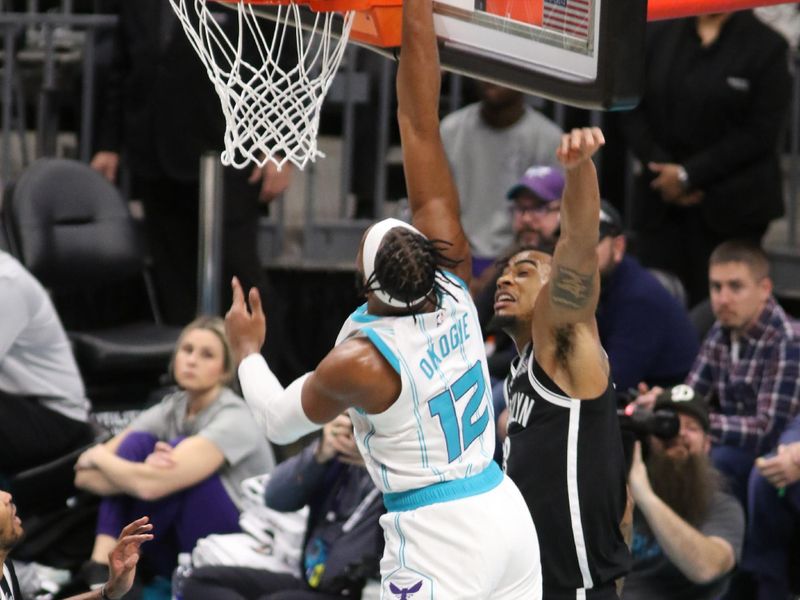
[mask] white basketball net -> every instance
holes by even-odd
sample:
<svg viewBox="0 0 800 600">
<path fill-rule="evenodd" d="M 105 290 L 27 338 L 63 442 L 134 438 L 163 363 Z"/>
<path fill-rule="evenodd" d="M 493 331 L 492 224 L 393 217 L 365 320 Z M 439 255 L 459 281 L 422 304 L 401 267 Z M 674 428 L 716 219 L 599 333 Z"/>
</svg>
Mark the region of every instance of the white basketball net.
<svg viewBox="0 0 800 600">
<path fill-rule="evenodd" d="M 344 13 L 341 19 L 334 18 L 334 13 L 317 13 L 310 33 L 304 33 L 301 25 L 300 6 L 293 3 L 278 8 L 278 17 L 273 34 L 266 36 L 252 6 L 239 0 L 232 15 L 238 15 L 237 39 L 230 39 L 207 7 L 208 0 L 169 0 L 193 46 L 203 62 L 219 96 L 226 124 L 222 162 L 240 169 L 253 162 L 261 166 L 271 161 L 280 169 L 288 160 L 302 169 L 308 161 L 324 155 L 316 148 L 321 105 L 342 59 L 355 12 Z M 285 44 L 291 44 L 293 38 L 297 48 L 297 64 L 280 65 Z M 242 48 L 255 46 L 255 65 L 247 61 Z"/>
</svg>

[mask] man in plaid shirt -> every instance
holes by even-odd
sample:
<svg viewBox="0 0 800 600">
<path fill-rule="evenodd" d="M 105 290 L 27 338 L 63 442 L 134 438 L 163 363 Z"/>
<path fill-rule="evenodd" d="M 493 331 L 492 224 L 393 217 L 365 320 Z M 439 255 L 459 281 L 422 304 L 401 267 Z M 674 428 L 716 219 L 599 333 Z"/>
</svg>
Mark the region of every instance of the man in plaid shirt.
<svg viewBox="0 0 800 600">
<path fill-rule="evenodd" d="M 705 340 L 685 383 L 710 402 L 710 432 L 714 443 L 711 454 L 714 465 L 729 478 L 733 493 L 746 506 L 748 476 L 756 458 L 772 450 L 785 426 L 800 411 L 800 325 L 788 317 L 773 297 L 767 257 L 761 249 L 746 242 L 728 241 L 716 247 L 709 260 L 710 301 L 716 320 Z M 650 396 L 655 397 L 655 389 L 637 402 L 647 405 Z"/>
</svg>

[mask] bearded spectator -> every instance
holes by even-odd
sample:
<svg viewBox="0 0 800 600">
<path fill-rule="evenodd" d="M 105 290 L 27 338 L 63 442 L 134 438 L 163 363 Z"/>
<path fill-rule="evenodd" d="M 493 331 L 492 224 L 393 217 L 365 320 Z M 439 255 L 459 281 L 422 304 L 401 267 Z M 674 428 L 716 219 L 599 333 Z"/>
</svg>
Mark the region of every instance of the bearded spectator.
<svg viewBox="0 0 800 600">
<path fill-rule="evenodd" d="M 673 411 L 680 422 L 679 433 L 667 441 L 651 435 L 646 441 L 649 456 L 646 462 L 642 459 L 641 443 L 637 442 L 629 478 L 630 489 L 635 505 L 632 548 L 633 566 L 625 581 L 623 600 L 655 600 L 680 598 L 684 600 L 711 600 L 719 597 L 727 587 L 728 578 L 740 557 L 745 527 L 743 510 L 735 498 L 723 489 L 721 476 L 712 466 L 708 456 L 711 446 L 709 414 L 706 403 L 687 386 L 679 385 L 662 393 L 656 400 L 655 410 Z"/>
</svg>

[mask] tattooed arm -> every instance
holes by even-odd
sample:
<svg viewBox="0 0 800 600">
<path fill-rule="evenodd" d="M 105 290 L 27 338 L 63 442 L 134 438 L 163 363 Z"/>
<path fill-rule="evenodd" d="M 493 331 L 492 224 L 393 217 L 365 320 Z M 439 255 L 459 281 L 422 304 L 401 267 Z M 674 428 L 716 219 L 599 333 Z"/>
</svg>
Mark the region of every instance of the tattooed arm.
<svg viewBox="0 0 800 600">
<path fill-rule="evenodd" d="M 598 272 L 597 247 L 599 240 L 600 198 L 596 171 L 591 158 L 604 143 L 602 132 L 597 128 L 576 129 L 564 135 L 557 156 L 566 173 L 566 183 L 561 208 L 561 234 L 554 256 L 549 280 L 537 299 L 533 320 L 533 339 L 538 361 L 562 389 L 574 397 L 592 398 L 601 394 L 607 385 L 608 365 L 598 339 L 595 317 L 600 285 Z"/>
</svg>

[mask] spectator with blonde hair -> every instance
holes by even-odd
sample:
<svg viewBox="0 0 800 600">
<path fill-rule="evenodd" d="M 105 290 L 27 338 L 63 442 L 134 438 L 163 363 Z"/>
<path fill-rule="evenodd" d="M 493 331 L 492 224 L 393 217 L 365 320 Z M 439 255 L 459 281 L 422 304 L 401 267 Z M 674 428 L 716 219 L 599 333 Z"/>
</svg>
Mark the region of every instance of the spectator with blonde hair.
<svg viewBox="0 0 800 600">
<path fill-rule="evenodd" d="M 85 565 L 84 577 L 90 585 L 106 581 L 107 555 L 116 542 L 116 532 L 135 515 L 147 514 L 161 534 L 158 540 L 148 546 L 143 558 L 160 574 L 168 574 L 174 566 L 178 552 L 190 551 L 198 539 L 213 533 L 239 532 L 238 522 L 241 503 L 240 483 L 243 479 L 270 471 L 275 464 L 272 451 L 243 401 L 226 386 L 233 376 L 234 364 L 221 319 L 214 317 L 201 317 L 189 324 L 179 338 L 171 364 L 171 370 L 180 389 L 167 395 L 156 405 L 143 412 L 122 432 L 106 443 L 95 446 L 82 454 L 76 465 L 75 486 L 105 497 L 101 505 L 92 560 Z"/>
</svg>

